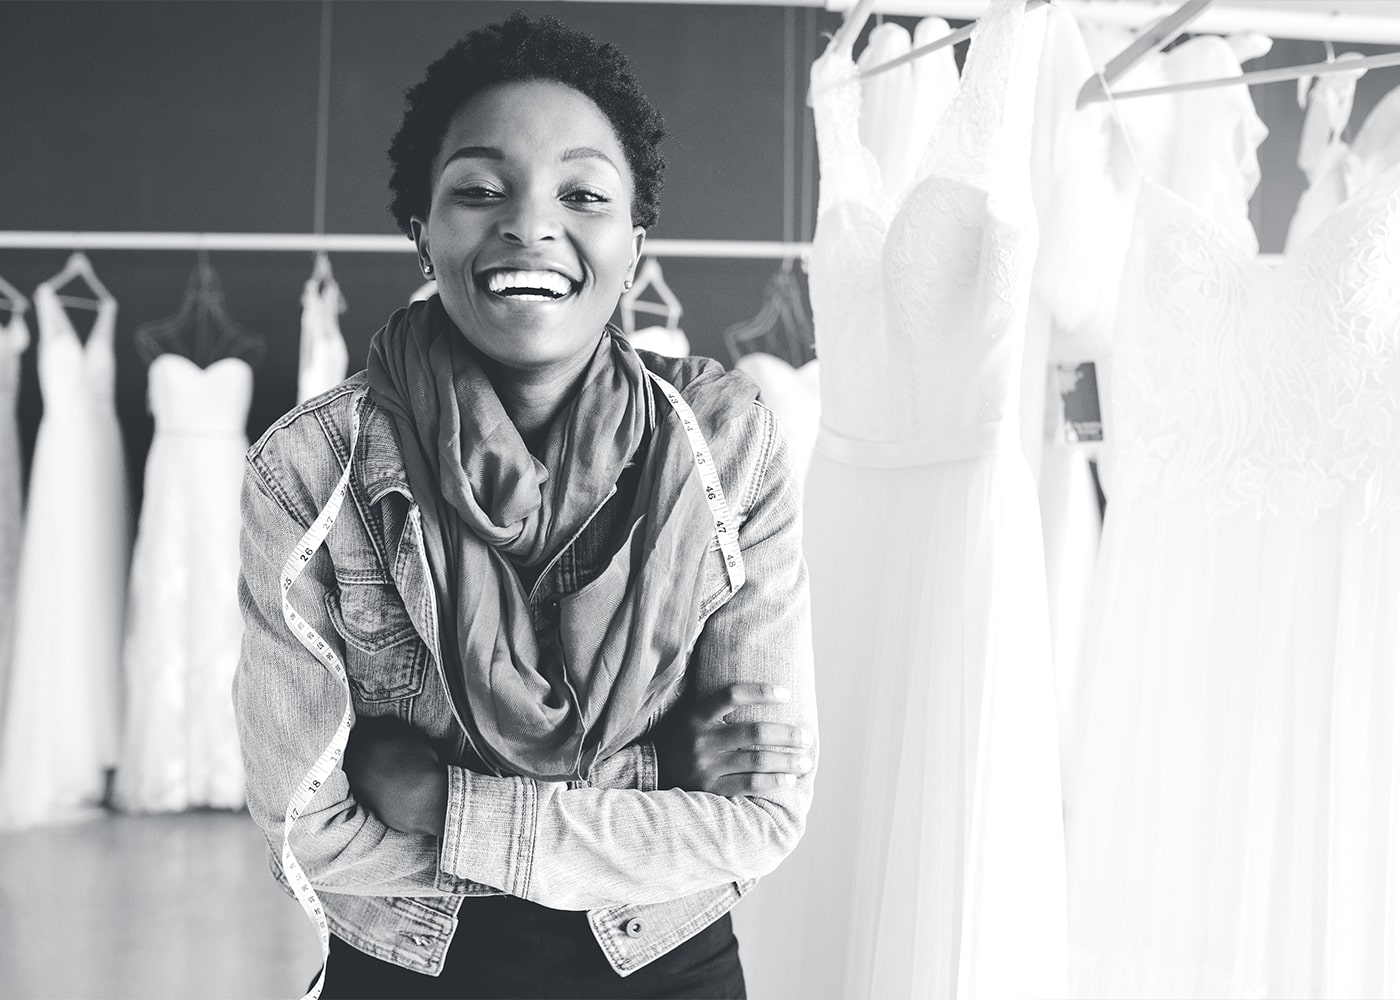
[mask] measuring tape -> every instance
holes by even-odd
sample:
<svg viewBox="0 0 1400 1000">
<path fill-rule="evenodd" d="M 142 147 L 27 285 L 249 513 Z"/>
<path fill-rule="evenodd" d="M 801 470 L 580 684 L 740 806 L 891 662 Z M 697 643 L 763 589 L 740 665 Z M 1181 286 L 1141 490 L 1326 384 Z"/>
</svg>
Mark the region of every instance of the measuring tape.
<svg viewBox="0 0 1400 1000">
<path fill-rule="evenodd" d="M 658 374 L 648 371 L 679 416 L 693 452 L 695 463 L 703 485 L 724 560 L 732 594 L 742 586 L 746 579 L 736 531 L 731 529 L 730 513 L 713 459 L 692 410 L 673 386 Z"/>
<path fill-rule="evenodd" d="M 324 541 L 339 513 L 346 494 L 359 428 L 359 409 L 352 405 L 352 429 L 349 458 L 331 497 L 284 564 L 281 575 L 282 611 L 284 619 L 303 645 L 325 665 L 339 681 L 346 699 L 344 712 L 332 739 L 294 791 L 285 813 L 281 853 L 283 870 L 296 898 L 317 929 L 321 945 L 323 963 L 318 979 L 302 1000 L 317 1000 L 323 988 L 329 952 L 329 928 L 323 905 L 292 851 L 290 844 L 290 829 L 343 756 L 354 719 L 347 674 L 343 665 L 329 643 L 293 609 L 289 597 L 291 587 Z"/>
<path fill-rule="evenodd" d="M 283 870 L 292 891 L 318 932 L 322 953 L 322 968 L 317 980 L 302 1000 L 318 1000 L 323 988 L 329 953 L 330 932 L 324 907 L 290 847 L 290 829 L 343 757 L 354 719 L 347 671 L 329 643 L 291 607 L 290 589 L 325 540 L 340 511 L 347 492 L 360 423 L 358 406 L 352 406 L 352 427 L 349 458 L 332 495 L 286 561 L 281 572 L 282 613 L 285 621 L 305 648 L 326 666 L 339 681 L 346 699 L 344 712 L 332 739 L 296 787 L 285 812 L 281 853 Z M 687 435 L 715 525 L 732 592 L 738 590 L 745 581 L 744 565 L 726 501 L 713 458 L 692 411 L 669 381 L 648 371 L 677 412 Z"/>
</svg>

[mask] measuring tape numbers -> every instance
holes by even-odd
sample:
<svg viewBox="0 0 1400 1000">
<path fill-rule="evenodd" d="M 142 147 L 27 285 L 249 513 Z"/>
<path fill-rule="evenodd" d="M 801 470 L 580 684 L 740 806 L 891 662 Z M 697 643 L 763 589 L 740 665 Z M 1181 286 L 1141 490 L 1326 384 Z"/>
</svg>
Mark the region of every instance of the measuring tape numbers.
<svg viewBox="0 0 1400 1000">
<path fill-rule="evenodd" d="M 692 410 L 673 386 L 655 372 L 648 372 L 676 411 L 689 441 L 714 522 L 732 593 L 742 586 L 746 578 L 736 530 L 731 519 L 730 512 L 711 453 Z"/>
</svg>

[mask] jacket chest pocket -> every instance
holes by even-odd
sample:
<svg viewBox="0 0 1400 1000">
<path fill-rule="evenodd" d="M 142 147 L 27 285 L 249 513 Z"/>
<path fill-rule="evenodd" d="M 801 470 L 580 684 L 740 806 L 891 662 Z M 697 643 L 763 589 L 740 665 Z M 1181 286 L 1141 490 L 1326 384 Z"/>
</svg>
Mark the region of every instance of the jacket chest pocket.
<svg viewBox="0 0 1400 1000">
<path fill-rule="evenodd" d="M 389 584 L 340 580 L 336 591 L 325 594 L 326 609 L 334 628 L 346 643 L 348 680 L 360 699 L 367 702 L 380 702 L 412 697 L 420 693 L 425 679 L 428 655 L 395 589 Z"/>
</svg>

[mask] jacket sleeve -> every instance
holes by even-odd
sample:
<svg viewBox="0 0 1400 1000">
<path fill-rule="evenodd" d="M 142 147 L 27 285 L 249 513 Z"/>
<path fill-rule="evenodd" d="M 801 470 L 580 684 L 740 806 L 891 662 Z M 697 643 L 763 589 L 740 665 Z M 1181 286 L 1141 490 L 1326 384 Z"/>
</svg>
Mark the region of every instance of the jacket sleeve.
<svg viewBox="0 0 1400 1000">
<path fill-rule="evenodd" d="M 245 472 L 242 493 L 241 568 L 238 588 L 245 629 L 233 689 L 235 710 L 246 776 L 249 811 L 280 859 L 285 811 L 295 787 L 328 744 L 345 709 L 346 687 L 305 648 L 283 619 L 279 573 L 307 527 L 275 496 L 280 495 L 250 462 Z M 290 846 L 315 889 L 339 893 L 393 896 L 440 895 L 457 888 L 439 876 L 437 838 L 393 831 L 354 800 L 342 769 L 334 768 L 293 828 Z M 289 592 L 294 609 L 314 627 L 344 661 L 345 649 L 325 610 L 324 594 L 335 586 L 333 568 L 324 546 L 316 553 Z M 353 516 L 348 502 L 342 516 Z"/>
<path fill-rule="evenodd" d="M 570 786 L 522 778 L 484 776 L 456 767 L 449 769 L 449 804 L 440 862 L 445 873 L 496 886 L 509 893 L 561 910 L 660 902 L 769 873 L 793 849 L 802 834 L 816 767 L 789 786 L 762 795 L 727 797 L 678 789 L 651 791 Z M 695 697 L 702 698 L 741 680 L 780 684 L 792 689 L 793 700 L 782 706 L 749 706 L 736 713 L 735 722 L 764 719 L 803 726 L 816 737 L 816 718 L 807 576 L 802 554 L 799 492 L 787 450 L 772 414 L 755 403 L 750 418 L 760 425 L 754 437 L 767 452 L 748 494 L 755 498 L 738 533 L 747 575 L 745 585 L 707 619 L 687 669 Z"/>
</svg>

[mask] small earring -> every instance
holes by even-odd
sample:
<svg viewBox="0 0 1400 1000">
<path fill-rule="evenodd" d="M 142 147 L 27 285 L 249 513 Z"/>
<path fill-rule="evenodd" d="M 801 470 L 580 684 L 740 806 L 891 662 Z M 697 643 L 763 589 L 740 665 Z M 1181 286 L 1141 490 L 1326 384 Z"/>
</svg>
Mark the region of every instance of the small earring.
<svg viewBox="0 0 1400 1000">
<path fill-rule="evenodd" d="M 422 264 L 423 273 L 425 277 L 430 277 L 433 272 L 433 266 L 430 262 Z"/>
<path fill-rule="evenodd" d="M 624 281 L 624 291 L 629 290 L 632 286 L 634 282 L 630 279 Z"/>
</svg>

